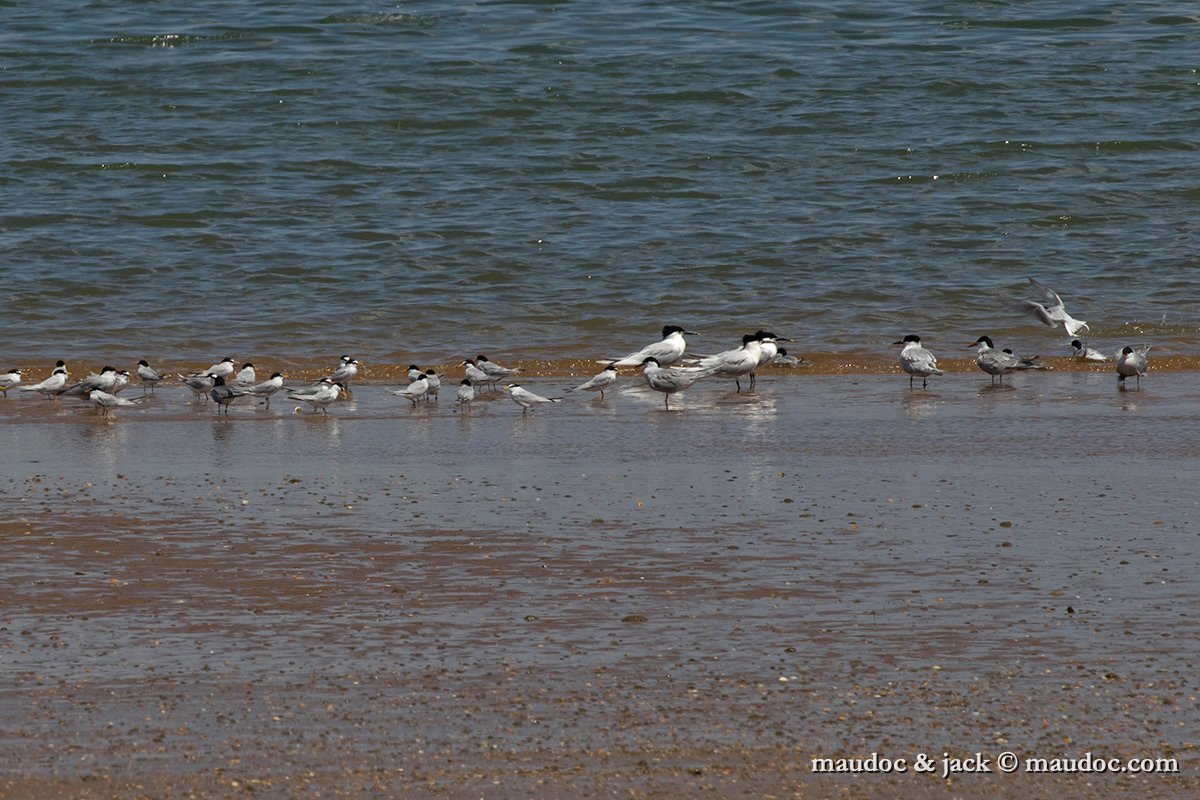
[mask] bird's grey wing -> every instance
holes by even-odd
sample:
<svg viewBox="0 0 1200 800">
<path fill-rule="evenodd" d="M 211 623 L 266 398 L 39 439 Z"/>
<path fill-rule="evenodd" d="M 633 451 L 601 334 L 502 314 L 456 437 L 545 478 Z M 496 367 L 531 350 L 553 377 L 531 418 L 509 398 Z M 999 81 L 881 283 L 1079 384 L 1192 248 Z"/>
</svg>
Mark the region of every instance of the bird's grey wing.
<svg viewBox="0 0 1200 800">
<path fill-rule="evenodd" d="M 1045 301 L 1045 304 L 1048 310 L 1056 307 L 1061 308 L 1065 305 L 1057 293 L 1034 278 L 1028 276 L 1029 283 L 1041 293 Z"/>
</svg>

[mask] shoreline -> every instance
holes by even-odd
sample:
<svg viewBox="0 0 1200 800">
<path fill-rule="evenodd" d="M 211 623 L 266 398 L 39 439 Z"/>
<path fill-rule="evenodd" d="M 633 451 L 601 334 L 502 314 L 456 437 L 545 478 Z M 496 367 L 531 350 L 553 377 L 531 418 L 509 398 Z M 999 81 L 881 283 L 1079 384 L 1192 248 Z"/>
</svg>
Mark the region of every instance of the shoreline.
<svg viewBox="0 0 1200 800">
<path fill-rule="evenodd" d="M 780 376 L 901 375 L 896 359 L 897 350 L 886 357 L 870 354 L 844 355 L 822 354 L 801 354 L 805 361 L 796 367 L 767 366 L 760 370 L 760 375 Z M 507 367 L 522 369 L 521 378 L 588 378 L 602 370 L 603 362 L 593 359 L 492 356 L 494 360 Z M 284 372 L 285 380 L 314 381 L 332 372 L 332 363 L 256 356 L 254 362 L 259 380 L 265 380 L 274 371 Z M 414 362 L 372 362 L 364 360 L 354 384 L 406 384 L 408 366 Z M 1069 356 L 1043 357 L 1039 360 L 1045 368 L 1028 372 L 1115 373 L 1115 358 L 1105 362 L 1086 362 Z M 1165 355 L 1157 358 L 1152 349 L 1149 364 L 1149 372 L 1200 372 L 1200 355 Z M 67 363 L 74 381 L 108 364 L 131 372 L 131 381 L 125 392 L 141 388 L 135 374 L 136 362 L 131 366 L 109 361 L 76 359 Z M 938 365 L 948 375 L 964 374 L 983 375 L 974 362 L 974 356 L 939 355 Z M 56 358 L 41 362 L 14 363 L 5 368 L 23 369 L 23 385 L 31 385 L 47 377 Z M 460 360 L 436 363 L 421 362 L 418 366 L 458 380 L 464 375 Z M 212 362 L 174 362 L 168 366 L 154 365 L 172 375 L 195 373 L 207 368 Z M 621 376 L 641 375 L 640 366 L 620 369 Z M 10 399 L 32 396 L 14 389 L 10 390 Z M 159 386 L 180 386 L 178 379 L 168 378 Z"/>
</svg>

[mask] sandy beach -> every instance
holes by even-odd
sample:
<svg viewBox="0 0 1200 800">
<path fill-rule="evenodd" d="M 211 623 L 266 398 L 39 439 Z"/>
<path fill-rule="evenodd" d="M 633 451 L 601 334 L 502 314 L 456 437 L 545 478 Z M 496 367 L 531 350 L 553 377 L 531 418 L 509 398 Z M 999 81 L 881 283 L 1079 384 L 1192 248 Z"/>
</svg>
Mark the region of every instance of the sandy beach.
<svg viewBox="0 0 1200 800">
<path fill-rule="evenodd" d="M 525 415 L 499 392 L 464 414 L 449 401 L 413 409 L 380 379 L 360 386 L 328 416 L 293 413 L 293 403 L 235 407 L 226 421 L 176 386 L 106 420 L 72 402 L 0 399 L 1 490 L 5 498 L 0 710 L 0 797 L 674 797 L 701 793 L 724 797 L 1193 797 L 1197 792 L 1198 561 L 1194 479 L 1200 460 L 1194 372 L 1152 371 L 1138 391 L 1118 391 L 1110 367 L 1102 371 L 1052 370 L 992 388 L 983 373 L 946 375 L 927 391 L 910 391 L 901 374 L 850 375 L 824 369 L 764 375 L 755 393 L 734 394 L 728 381 L 697 385 L 666 411 L 635 374 L 606 400 L 575 399 Z M 813 759 L 868 759 L 905 760 L 906 771 L 823 774 Z M 1082 758 L 1163 760 L 1149 773 L 1080 770 Z M 571 383 L 548 369 L 526 385 L 554 396 Z M 1034 759 L 1075 759 L 1062 774 L 1035 774 Z M 987 771 L 943 774 L 944 764 L 981 764 Z M 997 769 L 1004 753 L 1020 759 L 1011 775 Z"/>
</svg>

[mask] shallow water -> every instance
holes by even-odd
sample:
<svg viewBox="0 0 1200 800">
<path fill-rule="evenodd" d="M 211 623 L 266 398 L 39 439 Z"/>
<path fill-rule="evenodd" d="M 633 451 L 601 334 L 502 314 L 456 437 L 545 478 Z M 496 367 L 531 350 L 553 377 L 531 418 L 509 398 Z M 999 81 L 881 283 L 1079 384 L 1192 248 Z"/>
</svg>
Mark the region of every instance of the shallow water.
<svg viewBox="0 0 1200 800">
<path fill-rule="evenodd" d="M 694 387 L 667 413 L 643 387 L 627 384 L 613 399 L 543 408 L 527 416 L 499 395 L 466 414 L 450 407 L 413 409 L 377 387 L 362 387 L 328 417 L 236 406 L 227 421 L 171 392 L 109 420 L 68 407 L 39 422 L 6 418 L 0 439 L 12 455 L 4 491 L 26 531 L 10 540 L 5 582 L 17 588 L 11 629 L 36 628 L 40 635 L 6 657 L 10 673 L 68 679 L 115 680 L 135 669 L 187 673 L 215 651 L 238 674 L 353 669 L 379 669 L 402 648 L 405 663 L 424 663 L 434 646 L 469 646 L 474 657 L 530 665 L 564 661 L 589 666 L 663 650 L 694 655 L 715 647 L 727 668 L 774 669 L 766 654 L 789 642 L 806 666 L 855 654 L 910 666 L 935 660 L 944 668 L 971 670 L 1012 660 L 1074 659 L 1126 669 L 1193 667 L 1196 626 L 1186 612 L 1196 587 L 1195 501 L 1188 483 L 1200 439 L 1187 375 L 1161 375 L 1140 391 L 1116 391 L 1108 375 L 1022 375 L 1017 386 L 992 389 L 983 378 L 911 392 L 902 378 L 773 378 L 752 396 Z M 81 622 L 74 604 L 89 594 L 116 603 L 129 590 L 148 601 Z M 532 637 L 525 614 L 561 631 Z M 631 630 L 621 619 L 643 613 L 650 621 Z M 621 649 L 604 644 L 620 630 Z"/>
</svg>

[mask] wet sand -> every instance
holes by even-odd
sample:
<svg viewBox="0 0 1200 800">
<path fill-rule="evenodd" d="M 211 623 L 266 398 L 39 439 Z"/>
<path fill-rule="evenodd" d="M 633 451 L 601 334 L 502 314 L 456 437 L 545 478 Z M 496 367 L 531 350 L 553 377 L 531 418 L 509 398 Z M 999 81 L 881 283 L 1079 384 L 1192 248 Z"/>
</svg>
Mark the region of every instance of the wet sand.
<svg viewBox="0 0 1200 800">
<path fill-rule="evenodd" d="M 176 386 L 106 420 L 70 401 L 0 400 L 3 583 L 0 797 L 441 797 L 736 796 L 759 797 L 1195 797 L 1197 789 L 1200 550 L 1196 542 L 1199 387 L 1192 371 L 1152 371 L 1139 391 L 1118 391 L 1110 366 L 1017 376 L 994 390 L 981 372 L 947 375 L 926 391 L 910 391 L 903 375 L 790 371 L 764 376 L 755 394 L 734 395 L 731 382 L 701 384 L 676 399 L 670 412 L 633 377 L 605 402 L 584 397 L 525 415 L 498 392 L 465 415 L 448 402 L 415 409 L 371 381 L 326 415 L 293 414 L 293 403 L 238 407 L 223 421 Z M 1178 773 L 1116 774 L 814 774 L 812 758 L 968 757 L 1031 757 L 1178 758 Z M 540 375 L 526 384 L 553 396 L 572 382 Z"/>
</svg>

